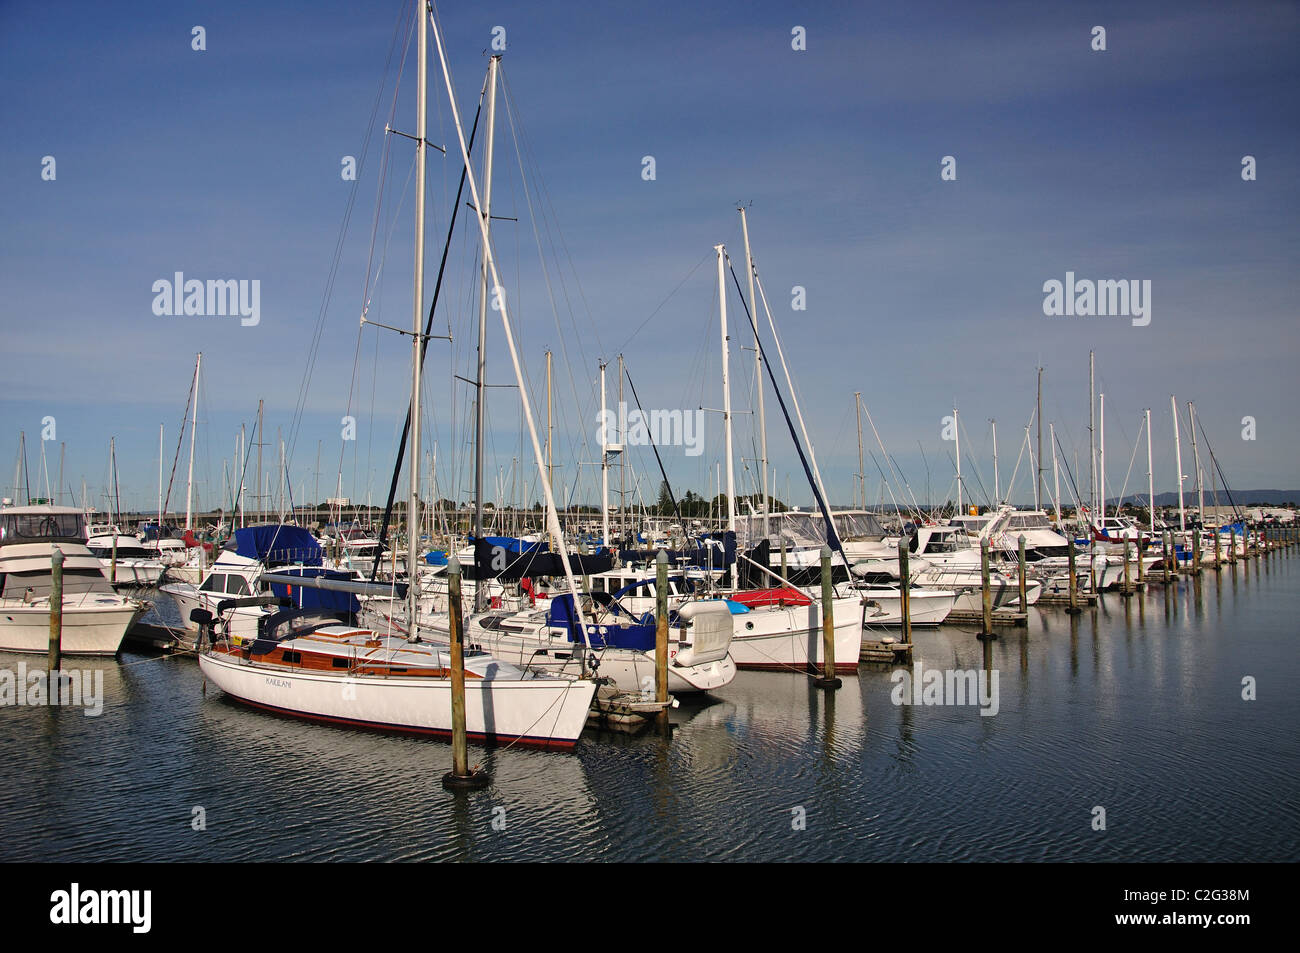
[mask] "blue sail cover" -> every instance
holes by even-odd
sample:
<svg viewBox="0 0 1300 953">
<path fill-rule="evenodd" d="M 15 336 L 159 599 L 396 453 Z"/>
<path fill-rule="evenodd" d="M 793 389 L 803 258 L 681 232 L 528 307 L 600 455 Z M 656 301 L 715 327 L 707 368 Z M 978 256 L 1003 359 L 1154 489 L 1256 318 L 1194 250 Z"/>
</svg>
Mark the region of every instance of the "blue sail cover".
<svg viewBox="0 0 1300 953">
<path fill-rule="evenodd" d="M 656 645 L 656 625 L 630 621 L 630 615 L 606 593 L 591 593 L 592 597 L 599 606 L 615 605 L 615 612 L 620 612 L 624 619 L 614 624 L 607 623 L 593 624 L 589 619 L 586 628 L 588 644 L 594 649 L 617 648 L 654 652 Z M 547 618 L 548 625 L 567 629 L 570 641 L 581 643 L 582 639 L 577 622 L 576 611 L 572 594 L 564 594 L 551 598 Z"/>
<path fill-rule="evenodd" d="M 275 583 L 271 583 L 271 589 L 277 597 L 291 599 L 294 606 L 300 609 L 316 609 L 340 615 L 354 615 L 360 607 L 358 598 L 352 593 Z M 291 568 L 282 570 L 280 574 L 349 581 L 354 581 L 351 573 L 320 568 Z"/>
<path fill-rule="evenodd" d="M 513 556 L 528 554 L 547 552 L 549 547 L 543 540 L 531 543 L 526 543 L 519 539 L 514 537 L 486 535 L 481 539 L 491 547 L 500 547 Z M 472 544 L 476 543 L 476 538 L 472 534 L 468 540 Z"/>
<path fill-rule="evenodd" d="M 510 537 L 484 537 L 474 541 L 475 561 L 474 570 L 476 579 L 492 579 L 516 580 L 525 577 L 564 576 L 564 566 L 559 554 L 546 551 L 546 543 L 524 544 Z M 574 575 L 600 574 L 613 568 L 613 555 L 604 552 L 590 555 L 569 554 L 569 562 Z M 492 539 L 501 540 L 498 544 L 493 544 Z M 516 548 L 510 549 L 512 542 Z"/>
<path fill-rule="evenodd" d="M 679 551 L 668 551 L 669 564 L 676 567 L 686 565 L 713 568 L 728 568 L 736 562 L 737 543 L 735 531 L 728 531 L 721 533 L 712 533 L 702 534 L 703 545 Z M 643 550 L 619 549 L 620 558 L 626 563 L 637 562 L 653 562 L 657 558 L 658 550 Z M 720 542 L 722 547 L 715 545 Z"/>
<path fill-rule="evenodd" d="M 319 567 L 322 563 L 322 549 L 308 530 L 300 527 L 281 525 L 266 525 L 242 528 L 235 531 L 233 538 L 235 544 L 234 551 L 239 555 L 262 563 L 267 566 L 294 564 Z"/>
</svg>

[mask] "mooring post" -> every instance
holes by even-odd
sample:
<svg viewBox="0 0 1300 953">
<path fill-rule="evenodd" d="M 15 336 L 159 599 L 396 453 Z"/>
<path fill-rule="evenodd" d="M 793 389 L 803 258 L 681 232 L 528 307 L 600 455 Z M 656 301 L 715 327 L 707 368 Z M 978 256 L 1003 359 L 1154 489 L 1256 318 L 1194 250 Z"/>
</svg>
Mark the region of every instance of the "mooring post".
<svg viewBox="0 0 1300 953">
<path fill-rule="evenodd" d="M 1023 614 L 1027 614 L 1027 579 L 1026 556 L 1026 539 L 1022 533 L 1018 538 L 1018 575 L 1019 597 L 1019 611 Z"/>
<path fill-rule="evenodd" d="M 669 715 L 667 706 L 668 696 L 668 559 L 666 551 L 661 548 L 656 557 L 656 650 L 655 677 L 656 701 L 664 705 L 656 715 L 656 725 L 662 731 L 669 730 Z"/>
<path fill-rule="evenodd" d="M 1078 614 L 1082 611 L 1078 605 L 1078 583 L 1076 569 L 1076 542 L 1072 531 L 1068 538 L 1068 576 L 1069 606 L 1066 610 L 1068 614 Z"/>
<path fill-rule="evenodd" d="M 1129 542 L 1126 537 L 1123 541 L 1123 584 L 1121 592 L 1122 597 L 1126 598 L 1130 598 L 1134 591 L 1132 586 L 1129 553 Z"/>
<path fill-rule="evenodd" d="M 912 637 L 910 615 L 910 569 L 908 543 L 907 537 L 900 537 L 898 544 L 899 572 L 900 584 L 900 605 L 902 620 L 903 644 L 910 646 L 912 642 Z"/>
<path fill-rule="evenodd" d="M 1198 577 L 1201 573 L 1201 536 L 1199 528 L 1193 531 L 1192 542 L 1192 574 Z"/>
<path fill-rule="evenodd" d="M 839 689 L 843 682 L 835 676 L 836 666 L 834 636 L 833 591 L 831 562 L 832 554 L 828 546 L 822 546 L 821 553 L 822 612 L 821 624 L 823 648 L 823 664 L 822 675 L 816 681 L 817 686 L 829 690 Z"/>
<path fill-rule="evenodd" d="M 452 790 L 471 790 L 487 786 L 489 778 L 485 771 L 470 771 L 468 763 L 464 663 L 463 647 L 464 639 L 462 607 L 462 588 L 461 565 L 454 551 L 450 556 L 447 569 L 448 585 L 449 632 L 451 663 L 453 769 L 443 777 L 443 787 Z M 414 585 L 416 580 L 409 580 L 408 584 Z"/>
<path fill-rule="evenodd" d="M 49 621 L 48 668 L 48 676 L 52 681 L 61 668 L 61 649 L 63 594 L 63 571 L 64 555 L 60 549 L 55 547 L 52 556 L 51 589 L 49 598 L 50 610 Z"/>
<path fill-rule="evenodd" d="M 1215 525 L 1214 546 L 1215 551 L 1214 562 L 1215 571 L 1220 573 L 1222 560 L 1221 551 L 1221 534 L 1219 526 Z"/>
<path fill-rule="evenodd" d="M 1235 525 L 1230 530 L 1230 538 L 1228 556 L 1227 560 L 1229 564 L 1235 564 L 1236 560 L 1236 542 Z"/>
<path fill-rule="evenodd" d="M 1144 574 L 1143 555 L 1141 544 L 1141 530 L 1134 543 L 1137 568 L 1137 585 L 1139 590 L 1145 590 Z"/>
<path fill-rule="evenodd" d="M 989 540 L 985 538 L 980 540 L 981 564 L 982 610 L 982 623 L 979 638 L 996 638 L 992 628 L 992 609 Z"/>
<path fill-rule="evenodd" d="M 116 587 L 117 579 L 118 543 L 117 535 L 115 531 L 112 536 L 111 564 L 110 569 L 110 584 Z"/>
</svg>

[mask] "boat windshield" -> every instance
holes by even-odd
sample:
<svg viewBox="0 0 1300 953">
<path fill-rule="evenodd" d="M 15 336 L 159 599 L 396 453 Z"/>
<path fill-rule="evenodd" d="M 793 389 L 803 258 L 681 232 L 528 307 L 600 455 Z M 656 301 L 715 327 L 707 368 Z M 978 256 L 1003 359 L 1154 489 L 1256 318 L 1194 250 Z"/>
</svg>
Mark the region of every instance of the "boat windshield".
<svg viewBox="0 0 1300 953">
<path fill-rule="evenodd" d="M 30 540 L 65 540 L 82 542 L 84 521 L 81 513 L 56 513 L 42 512 L 20 513 L 7 512 L 0 514 L 0 543 Z"/>
<path fill-rule="evenodd" d="M 837 532 L 843 541 L 855 541 L 878 540 L 883 539 L 886 534 L 884 529 L 874 515 L 867 513 L 832 513 Z"/>
<path fill-rule="evenodd" d="M 1011 515 L 1007 521 L 1006 528 L 1011 529 L 1051 529 L 1051 525 L 1046 515 L 1042 514 L 1029 514 L 1027 515 Z"/>
</svg>

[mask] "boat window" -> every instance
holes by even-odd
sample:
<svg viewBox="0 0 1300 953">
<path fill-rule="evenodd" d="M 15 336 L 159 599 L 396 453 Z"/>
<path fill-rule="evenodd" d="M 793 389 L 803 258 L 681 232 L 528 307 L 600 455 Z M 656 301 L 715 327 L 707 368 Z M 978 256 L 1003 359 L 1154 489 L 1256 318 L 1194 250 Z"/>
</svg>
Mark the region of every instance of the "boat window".
<svg viewBox="0 0 1300 953">
<path fill-rule="evenodd" d="M 46 512 L 26 513 L 11 513 L 4 513 L 0 525 L 0 541 L 13 541 L 23 539 L 70 539 L 80 542 L 84 539 L 83 532 L 84 521 L 80 513 L 50 513 Z"/>
<path fill-rule="evenodd" d="M 244 596 L 252 594 L 246 581 L 243 577 L 236 574 L 231 574 L 226 577 L 226 593 Z"/>
<path fill-rule="evenodd" d="M 936 536 L 928 542 L 924 551 L 926 553 L 955 553 L 957 549 L 955 542 L 950 537 Z"/>
<path fill-rule="evenodd" d="M 200 591 L 221 593 L 225 593 L 226 574 L 214 574 L 209 575 L 199 587 Z"/>
</svg>

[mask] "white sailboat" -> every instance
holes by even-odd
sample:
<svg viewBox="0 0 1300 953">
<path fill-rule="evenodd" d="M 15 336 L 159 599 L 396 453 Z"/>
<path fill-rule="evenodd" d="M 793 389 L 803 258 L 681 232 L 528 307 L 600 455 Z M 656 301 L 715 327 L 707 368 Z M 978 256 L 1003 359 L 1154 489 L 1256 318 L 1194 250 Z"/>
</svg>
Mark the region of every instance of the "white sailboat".
<svg viewBox="0 0 1300 953">
<path fill-rule="evenodd" d="M 222 638 L 199 655 L 204 674 L 228 695 L 250 704 L 294 716 L 367 727 L 450 736 L 452 729 L 451 648 L 420 638 L 418 546 L 408 544 L 407 618 L 414 621 L 403 635 L 356 628 L 308 611 L 281 613 L 263 622 L 255 640 Z M 465 653 L 465 715 L 468 738 L 489 742 L 503 741 L 549 748 L 572 748 L 582 731 L 597 687 L 592 679 L 558 677 L 518 667 L 483 652 Z M 474 205 L 481 209 L 436 21 L 424 22 L 425 3 L 420 0 L 417 108 L 416 235 L 409 470 L 411 478 L 407 509 L 407 540 L 419 539 L 420 382 L 422 358 L 424 193 L 425 185 L 427 50 L 429 25 L 433 26 Z M 568 569 L 550 487 L 542 474 L 548 513 Z M 498 287 L 495 263 L 484 227 L 484 256 Z M 541 459 L 531 414 L 525 401 L 525 410 L 539 464 Z M 512 354 L 515 350 L 504 300 L 501 312 Z M 579 609 L 579 631 L 586 629 Z"/>
</svg>

